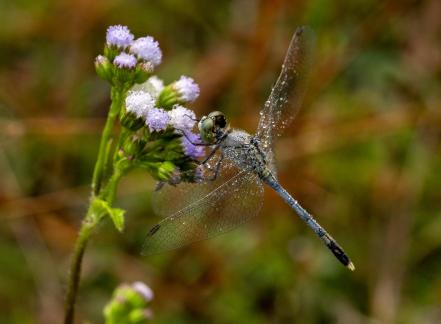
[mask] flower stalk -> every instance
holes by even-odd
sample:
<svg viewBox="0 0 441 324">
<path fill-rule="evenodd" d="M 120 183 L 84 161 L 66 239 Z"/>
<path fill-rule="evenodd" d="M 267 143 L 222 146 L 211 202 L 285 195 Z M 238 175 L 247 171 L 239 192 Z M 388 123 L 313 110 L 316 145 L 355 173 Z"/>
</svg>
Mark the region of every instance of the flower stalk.
<svg viewBox="0 0 441 324">
<path fill-rule="evenodd" d="M 98 55 L 95 61 L 96 74 L 111 84 L 111 103 L 101 137 L 98 154 L 93 173 L 89 206 L 81 225 L 75 245 L 68 279 L 64 323 L 72 324 L 74 320 L 74 312 L 80 281 L 82 261 L 89 240 L 96 226 L 108 216 L 118 231 L 123 231 L 125 222 L 124 210 L 112 207 L 121 178 L 134 168 L 144 169 L 155 179 L 161 182 L 176 184 L 183 181 L 198 181 L 197 160 L 203 153 L 203 148 L 194 146 L 182 137 L 183 130 L 191 140 L 197 140 L 197 135 L 191 132 L 196 120 L 195 113 L 181 105 L 193 101 L 199 96 L 199 88 L 192 78 L 183 76 L 171 85 L 165 86 L 159 78 L 151 75 L 154 67 L 161 63 L 162 55 L 158 42 L 149 36 L 135 40 L 127 27 L 121 25 L 108 27 L 103 55 Z M 115 125 L 119 123 L 118 134 L 114 134 Z M 165 102 L 161 102 L 161 98 L 168 98 Z M 135 316 L 139 310 L 129 316 Z"/>
<path fill-rule="evenodd" d="M 119 88 L 112 87 L 111 94 L 111 101 L 112 101 L 105 125 L 103 130 L 99 148 L 99 151 L 93 174 L 92 185 L 92 192 L 93 196 L 97 196 L 99 194 L 102 183 L 106 162 L 109 157 L 106 153 L 107 148 L 112 135 L 112 131 L 116 120 L 120 113 L 124 98 L 124 91 Z"/>
<path fill-rule="evenodd" d="M 94 202 L 97 197 L 102 195 L 103 200 L 108 202 L 111 206 L 115 197 L 118 183 L 123 174 L 122 170 L 115 169 L 109 181 L 102 191 L 104 194 L 100 195 L 101 191 L 106 162 L 110 157 L 110 150 L 108 148 L 109 141 L 111 141 L 112 131 L 122 106 L 124 95 L 124 91 L 118 88 L 113 87 L 111 91 L 111 96 L 112 102 L 102 134 L 98 155 L 93 174 L 91 201 L 87 212 L 84 218 L 76 241 L 69 274 L 67 292 L 65 304 L 65 315 L 64 324 L 73 324 L 75 303 L 79 285 L 83 255 L 90 237 L 94 229 L 101 219 L 101 215 L 97 214 L 96 208 Z"/>
<path fill-rule="evenodd" d="M 74 311 L 77 293 L 80 280 L 81 269 L 83 256 L 89 239 L 91 234 L 97 223 L 94 217 L 90 216 L 91 208 L 89 207 L 88 211 L 83 221 L 76 241 L 70 269 L 65 306 L 65 314 L 64 323 L 67 324 L 73 323 L 74 315 Z"/>
</svg>

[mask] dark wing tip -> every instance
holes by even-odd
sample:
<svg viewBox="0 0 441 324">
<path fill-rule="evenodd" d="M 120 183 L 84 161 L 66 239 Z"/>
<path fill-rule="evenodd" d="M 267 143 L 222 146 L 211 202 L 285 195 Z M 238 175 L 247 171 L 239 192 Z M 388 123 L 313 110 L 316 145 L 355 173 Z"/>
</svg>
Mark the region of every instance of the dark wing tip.
<svg viewBox="0 0 441 324">
<path fill-rule="evenodd" d="M 160 224 L 157 224 L 153 226 L 148 233 L 148 236 L 152 236 L 159 230 L 161 226 Z"/>
<path fill-rule="evenodd" d="M 149 230 L 146 240 L 145 240 L 140 254 L 144 256 L 147 256 L 155 254 L 155 250 L 153 248 L 152 250 L 151 241 L 148 239 L 157 233 L 161 226 L 160 224 L 156 224 Z"/>
</svg>

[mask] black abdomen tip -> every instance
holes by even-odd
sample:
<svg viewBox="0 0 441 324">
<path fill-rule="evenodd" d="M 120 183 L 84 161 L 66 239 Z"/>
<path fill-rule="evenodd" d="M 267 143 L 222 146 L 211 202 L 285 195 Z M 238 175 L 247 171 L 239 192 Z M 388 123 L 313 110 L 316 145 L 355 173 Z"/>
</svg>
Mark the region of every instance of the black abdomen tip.
<svg viewBox="0 0 441 324">
<path fill-rule="evenodd" d="M 344 265 L 352 271 L 354 271 L 355 267 L 349 258 L 344 251 L 335 241 L 332 240 L 331 239 L 327 245 L 328 247 L 338 260 Z"/>
</svg>

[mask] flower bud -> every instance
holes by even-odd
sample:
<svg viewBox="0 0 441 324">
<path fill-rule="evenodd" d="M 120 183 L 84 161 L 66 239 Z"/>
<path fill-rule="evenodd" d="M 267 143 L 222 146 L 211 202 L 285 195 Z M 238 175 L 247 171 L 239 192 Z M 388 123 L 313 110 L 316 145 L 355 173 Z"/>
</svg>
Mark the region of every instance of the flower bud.
<svg viewBox="0 0 441 324">
<path fill-rule="evenodd" d="M 157 172 L 157 176 L 158 180 L 162 181 L 166 181 L 170 179 L 172 176 L 174 172 L 176 167 L 173 163 L 169 161 L 165 161 L 158 167 Z"/>
<path fill-rule="evenodd" d="M 135 83 L 139 84 L 144 82 L 150 77 L 153 72 L 154 68 L 153 64 L 149 62 L 142 62 L 137 65 L 134 77 L 134 83 Z"/>
<path fill-rule="evenodd" d="M 115 289 L 113 296 L 109 303 L 104 307 L 104 315 L 106 319 L 106 323 L 145 323 L 152 318 L 153 315 L 151 310 L 147 307 L 149 302 L 153 299 L 153 293 L 149 287 L 142 283 L 138 282 L 131 285 L 124 284 Z"/>
<path fill-rule="evenodd" d="M 142 324 L 140 323 L 145 323 L 153 318 L 153 313 L 150 309 L 146 308 L 147 309 L 136 309 L 129 313 L 129 323 L 137 323 Z"/>
<path fill-rule="evenodd" d="M 150 302 L 154 297 L 154 294 L 151 288 L 142 282 L 138 281 L 132 284 L 132 288 L 139 294 L 143 297 L 146 302 Z"/>
<path fill-rule="evenodd" d="M 179 80 L 164 88 L 161 92 L 157 100 L 157 105 L 166 109 L 171 109 L 174 105 L 187 103 L 192 102 L 199 96 L 199 86 L 195 83 L 193 79 L 185 76 L 181 76 Z"/>
<path fill-rule="evenodd" d="M 139 154 L 144 148 L 146 144 L 145 140 L 140 139 L 135 136 L 128 136 L 122 145 L 123 153 L 126 157 L 135 157 L 139 155 Z"/>
<path fill-rule="evenodd" d="M 132 131 L 136 131 L 144 126 L 145 122 L 144 122 L 143 118 L 137 117 L 134 113 L 130 112 L 125 112 L 121 117 L 120 121 L 122 126 Z"/>
<path fill-rule="evenodd" d="M 172 85 L 165 86 L 162 91 L 161 91 L 157 99 L 156 104 L 159 107 L 161 107 L 167 110 L 172 110 L 173 106 L 179 103 L 179 99 L 178 94 Z"/>
<path fill-rule="evenodd" d="M 104 56 L 102 55 L 98 55 L 95 60 L 95 67 L 97 75 L 101 78 L 108 81 L 111 81 L 113 73 L 113 67 L 109 60 Z"/>
</svg>

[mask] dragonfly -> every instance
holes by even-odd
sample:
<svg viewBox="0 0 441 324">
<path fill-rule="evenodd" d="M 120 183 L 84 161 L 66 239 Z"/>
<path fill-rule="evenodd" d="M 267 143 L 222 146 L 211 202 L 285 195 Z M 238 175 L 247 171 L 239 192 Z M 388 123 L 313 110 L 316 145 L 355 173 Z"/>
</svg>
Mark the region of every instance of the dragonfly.
<svg viewBox="0 0 441 324">
<path fill-rule="evenodd" d="M 166 217 L 149 231 L 143 247 L 143 255 L 156 254 L 163 251 L 175 249 L 194 242 L 210 238 L 229 231 L 244 223 L 258 214 L 263 202 L 264 185 L 268 186 L 279 195 L 320 239 L 325 245 L 342 264 L 351 270 L 355 269 L 354 265 L 343 249 L 336 241 L 313 217 L 307 210 L 300 205 L 278 181 L 274 150 L 274 142 L 291 123 L 302 103 L 310 70 L 314 39 L 312 31 L 305 26 L 296 29 L 289 46 L 278 78 L 261 112 L 257 132 L 253 135 L 239 129 L 231 128 L 223 112 L 215 111 L 201 118 L 197 124 L 203 144 L 209 146 L 213 149 L 201 163 L 207 173 L 211 173 L 210 179 L 200 183 L 181 183 L 175 186 L 164 186 L 154 194 L 153 203 L 156 212 Z"/>
</svg>

